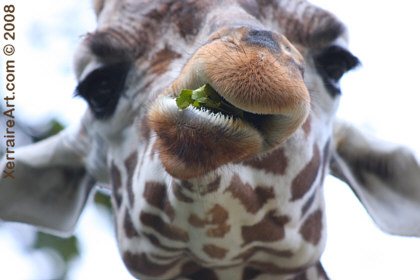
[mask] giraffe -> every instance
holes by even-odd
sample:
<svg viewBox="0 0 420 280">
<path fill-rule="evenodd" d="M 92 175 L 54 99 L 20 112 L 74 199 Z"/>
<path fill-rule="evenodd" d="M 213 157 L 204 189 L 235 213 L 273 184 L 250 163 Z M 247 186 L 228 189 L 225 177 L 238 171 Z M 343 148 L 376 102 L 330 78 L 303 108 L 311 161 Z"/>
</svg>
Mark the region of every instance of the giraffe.
<svg viewBox="0 0 420 280">
<path fill-rule="evenodd" d="M 334 118 L 340 98 L 339 80 L 344 73 L 357 65 L 359 61 L 347 49 L 347 32 L 342 23 L 329 13 L 302 1 L 93 1 L 99 24 L 97 32 L 87 35 L 76 53 L 75 73 L 79 81 L 77 91 L 91 107 L 79 125 L 41 143 L 23 148 L 16 153 L 15 180 L 2 179 L 0 186 L 0 218 L 29 223 L 57 233 L 71 232 L 94 184 L 108 185 L 112 192 L 118 243 L 123 261 L 134 276 L 144 279 L 329 279 L 319 261 L 325 244 L 325 215 L 322 187 L 325 175 L 329 172 L 348 183 L 381 228 L 394 234 L 419 235 L 419 190 L 420 168 L 418 162 L 408 149 L 388 144 L 363 134 L 357 128 Z M 183 88 L 194 89 L 207 82 L 227 101 L 244 112 L 244 118 L 192 108 L 180 111 L 173 100 Z M 7 169 L 7 162 L 3 161 L 2 170 Z"/>
</svg>

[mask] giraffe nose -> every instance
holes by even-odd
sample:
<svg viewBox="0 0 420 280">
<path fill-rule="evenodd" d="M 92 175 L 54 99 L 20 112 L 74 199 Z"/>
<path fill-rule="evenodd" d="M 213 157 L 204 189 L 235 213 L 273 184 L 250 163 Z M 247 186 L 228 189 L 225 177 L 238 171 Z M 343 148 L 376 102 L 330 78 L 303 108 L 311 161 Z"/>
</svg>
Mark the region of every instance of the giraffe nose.
<svg viewBox="0 0 420 280">
<path fill-rule="evenodd" d="M 275 52 L 279 52 L 280 48 L 279 44 L 275 38 L 273 33 L 269 31 L 263 30 L 261 30 L 251 29 L 247 35 L 242 38 L 244 42 L 249 44 L 267 48 Z"/>
<path fill-rule="evenodd" d="M 172 86 L 171 90 L 175 96 L 184 88 L 198 88 L 204 84 L 209 84 L 214 89 L 227 101 L 240 110 L 255 114 L 289 114 L 293 112 L 308 112 L 310 104 L 310 97 L 303 80 L 303 58 L 299 52 L 283 35 L 269 31 L 247 27 L 230 27 L 222 29 L 211 36 L 211 40 L 197 51 L 184 68 L 182 74 Z"/>
<path fill-rule="evenodd" d="M 303 58 L 297 49 L 282 35 L 270 31 L 247 27 L 241 27 L 230 31 L 225 35 L 200 49 L 198 60 L 203 68 L 197 67 L 196 70 L 201 71 L 207 82 L 226 100 L 241 110 L 256 114 L 282 114 L 297 110 L 307 110 L 309 102 L 309 94 L 303 80 L 303 73 L 304 63 Z"/>
</svg>

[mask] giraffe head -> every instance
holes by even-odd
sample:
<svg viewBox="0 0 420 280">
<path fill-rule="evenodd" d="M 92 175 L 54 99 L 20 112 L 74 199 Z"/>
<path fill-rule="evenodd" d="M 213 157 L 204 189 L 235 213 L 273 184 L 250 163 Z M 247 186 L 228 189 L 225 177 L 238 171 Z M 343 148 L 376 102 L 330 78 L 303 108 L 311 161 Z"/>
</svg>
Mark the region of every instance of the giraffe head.
<svg viewBox="0 0 420 280">
<path fill-rule="evenodd" d="M 339 82 L 344 73 L 359 65 L 358 59 L 347 49 L 347 30 L 335 16 L 302 0 L 290 1 L 222 0 L 215 1 L 137 0 L 94 0 L 93 4 L 98 24 L 96 31 L 86 35 L 75 54 L 75 71 L 78 82 L 76 91 L 90 106 L 79 125 L 42 142 L 20 149 L 13 158 L 7 153 L 0 167 L 7 172 L 9 160 L 15 162 L 14 179 L 2 178 L 0 182 L 0 218 L 29 223 L 60 233 L 72 231 L 94 184 L 109 186 L 112 191 L 120 249 L 128 267 L 142 277 L 172 278 L 202 271 L 192 267 L 184 255 L 193 256 L 194 265 L 209 267 L 233 267 L 252 262 L 252 273 L 291 273 L 314 264 L 322 252 L 326 231 L 322 229 L 323 213 L 322 182 L 331 162 L 331 173 L 349 184 L 381 228 L 392 233 L 419 235 L 420 168 L 418 162 L 408 150 L 366 136 L 354 127 L 335 118 L 341 94 Z M 189 107 L 183 110 L 178 108 L 175 100 L 183 89 L 195 89 L 209 84 L 228 109 L 222 110 Z M 263 254 L 289 259 L 286 271 L 254 259 Z M 258 245 L 271 243 L 282 247 L 283 251 Z M 397 206 L 407 219 L 401 220 L 394 210 Z M 170 252 L 171 258 L 157 254 L 162 250 Z M 217 224 L 216 228 L 204 232 L 204 227 Z M 156 264 L 150 260 L 157 257 L 163 258 Z M 232 248 L 221 247 L 227 241 Z M 128 250 L 140 250 L 137 255 Z"/>
<path fill-rule="evenodd" d="M 164 168 L 172 176 L 182 179 L 197 178 L 229 163 L 236 163 L 269 152 L 290 138 L 307 119 L 311 110 L 315 112 L 331 125 L 339 98 L 337 83 L 343 74 L 357 65 L 359 61 L 346 50 L 346 31 L 343 25 L 329 13 L 309 6 L 304 2 L 285 4 L 245 1 L 218 1 L 149 3 L 144 1 L 96 1 L 95 5 L 99 24 L 97 31 L 86 38 L 76 58 L 76 72 L 80 82 L 77 92 L 88 101 L 95 125 L 107 125 L 106 133 L 118 135 L 130 125 L 137 125 L 140 140 L 157 137 L 155 147 Z M 175 99 L 183 89 L 195 89 L 205 84 L 211 85 L 220 98 L 242 112 L 242 117 L 235 117 L 230 112 L 216 113 L 210 110 L 189 108 L 182 111 L 177 108 Z M 295 9 L 309 9 L 325 21 L 309 20 L 305 14 L 291 17 Z M 102 79 L 109 82 L 103 84 L 110 92 L 102 91 L 98 86 Z M 149 134 L 141 133 L 150 130 L 155 133 Z"/>
</svg>

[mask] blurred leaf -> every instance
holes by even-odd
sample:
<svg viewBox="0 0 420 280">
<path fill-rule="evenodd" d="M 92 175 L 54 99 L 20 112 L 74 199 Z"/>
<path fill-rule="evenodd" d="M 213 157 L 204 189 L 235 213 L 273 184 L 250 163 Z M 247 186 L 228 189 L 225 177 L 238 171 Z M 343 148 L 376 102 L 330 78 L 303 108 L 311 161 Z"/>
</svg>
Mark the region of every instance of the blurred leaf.
<svg viewBox="0 0 420 280">
<path fill-rule="evenodd" d="M 33 245 L 33 249 L 50 249 L 56 251 L 58 255 L 60 255 L 65 262 L 67 263 L 75 257 L 79 256 L 80 254 L 77 237 L 76 236 L 72 236 L 68 238 L 63 238 L 55 236 L 41 232 L 37 232 L 37 236 L 34 244 Z"/>
<path fill-rule="evenodd" d="M 56 134 L 63 130 L 65 128 L 63 124 L 60 123 L 57 119 L 53 119 L 47 124 L 48 126 L 46 130 L 37 130 L 36 132 L 32 132 L 32 135 L 34 142 L 37 142 L 47 138 Z"/>
<path fill-rule="evenodd" d="M 58 133 L 65 128 L 59 121 L 55 120 L 53 120 L 52 123 L 50 130 L 49 129 L 47 137 L 54 135 Z"/>
<path fill-rule="evenodd" d="M 112 205 L 110 195 L 102 191 L 98 190 L 95 195 L 94 200 L 94 201 L 96 205 L 102 206 L 108 210 L 109 210 L 110 213 L 112 213 Z"/>
</svg>

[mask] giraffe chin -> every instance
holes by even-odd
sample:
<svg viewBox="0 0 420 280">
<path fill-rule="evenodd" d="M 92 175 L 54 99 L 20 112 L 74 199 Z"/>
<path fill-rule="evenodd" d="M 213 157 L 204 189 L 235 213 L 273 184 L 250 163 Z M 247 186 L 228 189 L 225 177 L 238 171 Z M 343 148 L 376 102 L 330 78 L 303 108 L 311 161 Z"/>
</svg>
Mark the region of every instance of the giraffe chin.
<svg viewBox="0 0 420 280">
<path fill-rule="evenodd" d="M 262 115 L 253 119 L 249 117 L 242 119 L 220 113 L 216 113 L 203 109 L 197 109 L 191 106 L 182 111 L 178 108 L 174 99 L 167 96 L 160 96 L 153 103 L 148 114 L 148 123 L 157 135 L 156 144 L 159 150 L 159 156 L 166 171 L 173 176 L 180 179 L 190 179 L 202 176 L 230 162 L 239 162 L 253 157 L 277 146 L 286 140 L 297 128 L 291 129 L 282 127 L 286 124 L 283 116 L 273 115 Z"/>
</svg>

